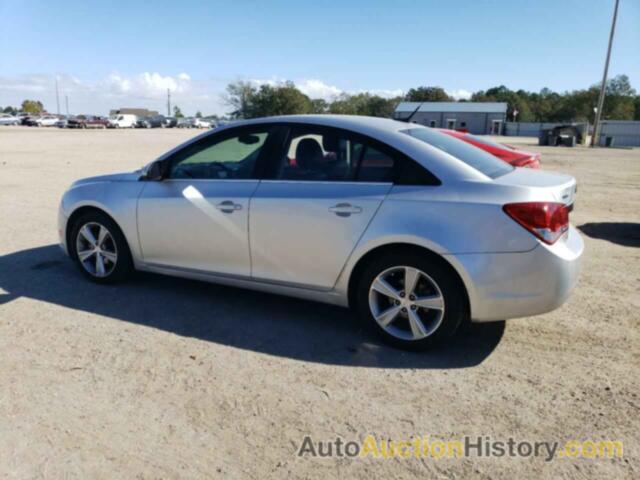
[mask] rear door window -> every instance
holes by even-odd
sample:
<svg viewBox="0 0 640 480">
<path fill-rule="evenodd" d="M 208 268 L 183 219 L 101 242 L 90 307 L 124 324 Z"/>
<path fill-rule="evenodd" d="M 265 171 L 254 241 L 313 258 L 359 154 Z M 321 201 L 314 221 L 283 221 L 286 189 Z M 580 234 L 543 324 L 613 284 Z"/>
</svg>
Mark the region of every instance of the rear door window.
<svg viewBox="0 0 640 480">
<path fill-rule="evenodd" d="M 378 182 L 411 185 L 437 185 L 441 183 L 423 167 L 390 147 L 365 136 L 345 130 L 328 127 L 311 125 L 297 125 L 290 128 L 281 154 L 274 163 L 272 171 L 267 174 L 267 178 L 283 180 L 308 181 L 357 182 Z"/>
<path fill-rule="evenodd" d="M 345 132 L 337 130 L 313 126 L 302 126 L 292 128 L 282 157 L 277 166 L 274 178 L 284 180 L 311 181 L 349 181 L 355 179 L 358 163 L 364 150 L 364 145 Z"/>
</svg>

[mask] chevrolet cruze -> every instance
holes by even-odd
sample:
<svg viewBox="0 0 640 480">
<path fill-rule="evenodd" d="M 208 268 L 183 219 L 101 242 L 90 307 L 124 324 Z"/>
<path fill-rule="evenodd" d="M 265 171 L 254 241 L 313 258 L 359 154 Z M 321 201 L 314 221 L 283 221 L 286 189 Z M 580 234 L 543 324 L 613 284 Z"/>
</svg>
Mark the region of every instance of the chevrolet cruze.
<svg viewBox="0 0 640 480">
<path fill-rule="evenodd" d="M 191 278 L 352 307 L 363 321 L 390 343 L 403 348 L 424 349 L 448 339 L 465 319 L 481 322 L 541 314 L 559 307 L 568 297 L 577 279 L 584 242 L 569 222 L 577 184 L 569 175 L 513 167 L 473 146 L 433 129 L 386 119 L 351 116 L 316 115 L 275 117 L 239 122 L 203 134 L 171 150 L 139 171 L 95 177 L 75 182 L 63 196 L 59 211 L 59 233 L 62 246 L 87 278 L 100 283 L 122 280 L 133 269 Z"/>
</svg>

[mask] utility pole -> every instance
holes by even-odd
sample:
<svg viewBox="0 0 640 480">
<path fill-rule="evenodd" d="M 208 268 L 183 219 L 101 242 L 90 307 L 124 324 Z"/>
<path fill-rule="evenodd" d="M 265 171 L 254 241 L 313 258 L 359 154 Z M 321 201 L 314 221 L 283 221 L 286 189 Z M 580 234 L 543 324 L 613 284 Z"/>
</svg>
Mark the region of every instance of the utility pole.
<svg viewBox="0 0 640 480">
<path fill-rule="evenodd" d="M 167 116 L 170 117 L 171 115 L 171 104 L 170 89 L 167 89 Z"/>
<path fill-rule="evenodd" d="M 69 108 L 68 95 L 65 94 L 66 113 L 67 117 L 69 117 Z"/>
<path fill-rule="evenodd" d="M 56 74 L 55 79 L 56 98 L 57 110 L 57 114 L 59 117 L 60 113 L 60 106 L 59 95 L 58 82 L 58 78 Z"/>
<path fill-rule="evenodd" d="M 619 2 L 619 0 L 615 0 L 615 4 L 613 17 L 611 27 L 608 46 L 605 64 L 601 86 L 594 122 L 592 139 L 591 140 L 591 147 L 595 147 L 598 142 L 600 118 L 601 118 L 606 90 L 608 71 L 609 64 L 617 17 Z"/>
</svg>

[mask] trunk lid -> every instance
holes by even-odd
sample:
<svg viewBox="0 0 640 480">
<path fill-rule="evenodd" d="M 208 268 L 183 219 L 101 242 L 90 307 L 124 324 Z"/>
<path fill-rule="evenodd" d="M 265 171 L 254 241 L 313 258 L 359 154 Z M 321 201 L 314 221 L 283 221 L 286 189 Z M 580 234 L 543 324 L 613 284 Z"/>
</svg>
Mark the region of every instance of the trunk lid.
<svg viewBox="0 0 640 480">
<path fill-rule="evenodd" d="M 500 177 L 493 179 L 494 183 L 503 185 L 528 187 L 550 191 L 556 202 L 573 205 L 577 190 L 577 184 L 575 178 L 569 175 L 558 173 L 526 168 L 515 168 L 513 171 Z"/>
</svg>

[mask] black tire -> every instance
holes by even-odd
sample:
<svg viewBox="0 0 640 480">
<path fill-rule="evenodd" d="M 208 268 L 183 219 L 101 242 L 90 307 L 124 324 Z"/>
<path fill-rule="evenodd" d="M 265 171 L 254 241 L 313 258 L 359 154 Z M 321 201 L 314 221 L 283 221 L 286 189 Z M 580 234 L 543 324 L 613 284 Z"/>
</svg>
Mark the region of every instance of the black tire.
<svg viewBox="0 0 640 480">
<path fill-rule="evenodd" d="M 131 253 L 126 240 L 121 230 L 115 222 L 107 215 L 101 212 L 93 211 L 82 215 L 78 217 L 71 228 L 68 240 L 68 247 L 71 257 L 85 277 L 94 282 L 103 284 L 114 283 L 124 280 L 130 274 L 133 269 L 133 263 Z M 77 246 L 77 240 L 80 229 L 87 224 L 96 224 L 104 226 L 111 235 L 117 251 L 117 259 L 113 268 L 106 276 L 100 277 L 91 274 L 83 265 L 78 257 Z"/>
<path fill-rule="evenodd" d="M 458 277 L 443 260 L 432 254 L 425 254 L 420 252 L 410 251 L 405 253 L 395 252 L 385 254 L 369 263 L 364 269 L 356 285 L 356 290 L 354 298 L 354 307 L 359 317 L 366 327 L 389 345 L 406 350 L 423 351 L 443 344 L 454 335 L 460 325 L 468 316 L 468 303 L 465 289 Z M 369 302 L 369 291 L 374 280 L 382 273 L 390 269 L 403 266 L 412 267 L 420 270 L 430 278 L 427 282 L 434 281 L 440 291 L 444 302 L 444 314 L 439 324 L 434 331 L 424 338 L 416 340 L 409 340 L 397 337 L 388 332 L 376 321 L 371 310 Z M 402 323 L 402 318 L 398 317 Z"/>
</svg>

